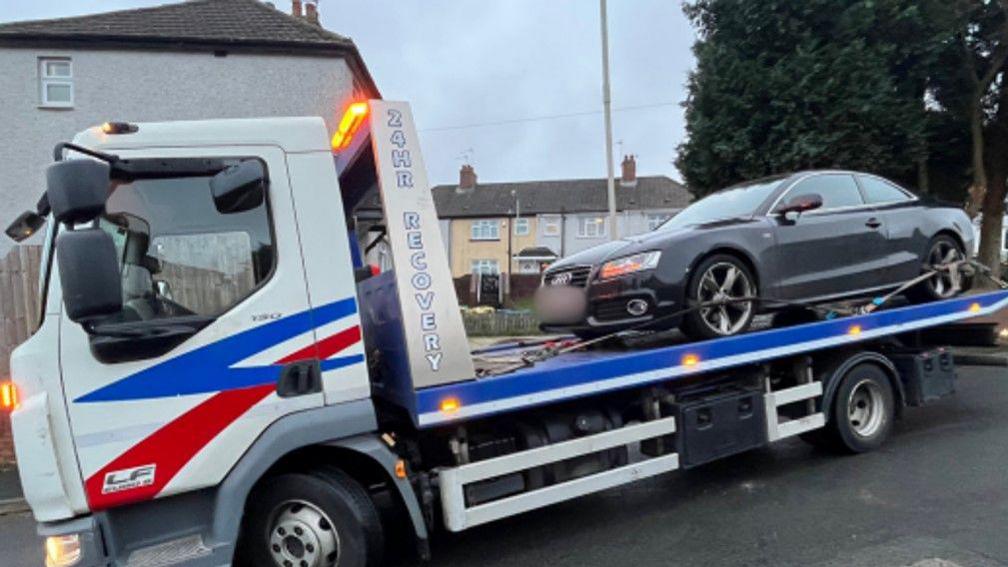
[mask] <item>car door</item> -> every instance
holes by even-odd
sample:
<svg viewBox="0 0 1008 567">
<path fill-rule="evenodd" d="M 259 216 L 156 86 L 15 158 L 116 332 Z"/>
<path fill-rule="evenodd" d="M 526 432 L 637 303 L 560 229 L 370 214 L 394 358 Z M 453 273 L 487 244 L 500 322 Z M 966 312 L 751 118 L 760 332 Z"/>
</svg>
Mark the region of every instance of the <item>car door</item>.
<svg viewBox="0 0 1008 567">
<path fill-rule="evenodd" d="M 923 255 L 930 239 L 920 231 L 920 216 L 921 210 L 917 198 L 911 193 L 884 179 L 873 175 L 859 174 L 857 178 L 867 203 L 875 208 L 884 225 L 886 254 L 886 268 L 882 271 L 884 284 L 895 284 L 904 282 L 920 274 Z"/>
<path fill-rule="evenodd" d="M 324 392 L 288 392 L 279 397 L 281 373 L 292 364 L 310 364 L 315 355 L 317 317 L 309 308 L 302 257 L 294 231 L 295 217 L 283 150 L 275 147 L 244 146 L 158 150 L 158 161 L 174 158 L 259 159 L 268 171 L 266 199 L 251 211 L 220 213 L 212 202 L 208 177 L 179 177 L 172 179 L 141 179 L 116 186 L 106 205 L 108 222 L 99 223 L 121 246 L 124 305 L 122 317 L 156 333 L 200 316 L 205 323 L 175 345 L 153 342 L 153 351 L 133 350 L 137 341 L 123 341 L 99 354 L 96 341 L 114 342 L 116 338 L 90 335 L 63 312 L 61 319 L 60 361 L 74 440 L 89 505 L 92 510 L 194 490 L 218 483 L 268 425 L 286 414 L 324 405 Z M 344 316 L 356 314 L 352 299 L 347 304 Z M 128 251 L 137 244 L 144 249 L 140 257 Z"/>
<path fill-rule="evenodd" d="M 852 174 L 827 172 L 811 174 L 798 180 L 776 203 L 785 203 L 807 194 L 817 194 L 822 197 L 823 207 L 803 213 L 794 220 L 789 220 L 780 215 L 775 215 L 775 262 L 777 278 L 777 293 L 783 299 L 810 299 L 841 295 L 881 285 L 883 277 L 878 273 L 886 264 L 884 225 L 878 214 L 865 203 Z"/>
</svg>

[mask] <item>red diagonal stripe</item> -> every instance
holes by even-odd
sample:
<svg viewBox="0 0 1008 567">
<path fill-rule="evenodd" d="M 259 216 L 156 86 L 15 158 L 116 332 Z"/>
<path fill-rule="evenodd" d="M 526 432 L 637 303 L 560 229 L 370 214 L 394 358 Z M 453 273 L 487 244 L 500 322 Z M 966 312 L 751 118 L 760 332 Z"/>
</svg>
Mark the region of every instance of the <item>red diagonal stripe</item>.
<svg viewBox="0 0 1008 567">
<path fill-rule="evenodd" d="M 118 457 L 86 480 L 85 487 L 91 509 L 99 510 L 132 502 L 154 498 L 189 461 L 227 427 L 256 404 L 275 391 L 275 384 L 264 385 L 219 392 L 167 424 Z M 354 326 L 286 356 L 274 364 L 281 365 L 312 358 L 325 359 L 361 340 L 360 326 Z M 155 464 L 154 483 L 148 486 L 106 494 L 102 493 L 107 473 Z"/>
<path fill-rule="evenodd" d="M 321 340 L 314 344 L 299 350 L 279 360 L 276 364 L 287 364 L 293 362 L 315 358 L 322 360 L 326 359 L 361 340 L 361 331 L 359 326 L 354 326 Z"/>
<path fill-rule="evenodd" d="M 192 457 L 222 431 L 250 408 L 275 390 L 275 384 L 264 385 L 220 392 L 170 422 L 118 457 L 89 478 L 85 484 L 91 510 L 98 510 L 131 502 L 154 498 Z M 102 492 L 107 473 L 156 464 L 153 485 L 106 494 Z"/>
</svg>

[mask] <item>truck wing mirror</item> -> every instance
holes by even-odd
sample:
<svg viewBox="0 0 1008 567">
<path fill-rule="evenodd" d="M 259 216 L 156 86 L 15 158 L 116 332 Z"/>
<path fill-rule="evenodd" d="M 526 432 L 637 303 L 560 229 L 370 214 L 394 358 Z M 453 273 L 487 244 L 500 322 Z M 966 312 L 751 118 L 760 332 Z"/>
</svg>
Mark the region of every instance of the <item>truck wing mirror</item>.
<svg viewBox="0 0 1008 567">
<path fill-rule="evenodd" d="M 65 231 L 57 238 L 56 251 L 64 301 L 69 319 L 88 327 L 99 320 L 122 311 L 122 286 L 118 256 L 112 237 L 106 232 L 97 228 Z"/>
<path fill-rule="evenodd" d="M 263 163 L 256 159 L 248 159 L 226 168 L 215 175 L 210 181 L 211 192 L 217 211 L 223 214 L 239 213 L 253 209 L 261 205 L 265 197 L 266 173 Z"/>
<path fill-rule="evenodd" d="M 823 204 L 822 196 L 815 193 L 810 193 L 795 197 L 788 202 L 777 207 L 774 212 L 779 215 L 783 215 L 786 219 L 794 221 L 802 213 L 811 210 L 821 208 Z"/>
<path fill-rule="evenodd" d="M 35 212 L 29 211 L 25 211 L 14 220 L 7 228 L 4 233 L 16 242 L 20 242 L 28 238 L 38 231 L 45 223 L 45 218 Z"/>
<path fill-rule="evenodd" d="M 56 221 L 72 225 L 92 221 L 104 212 L 105 204 L 110 192 L 110 167 L 108 163 L 87 159 L 76 159 L 54 163 L 47 169 L 47 183 L 46 198 Z"/>
</svg>

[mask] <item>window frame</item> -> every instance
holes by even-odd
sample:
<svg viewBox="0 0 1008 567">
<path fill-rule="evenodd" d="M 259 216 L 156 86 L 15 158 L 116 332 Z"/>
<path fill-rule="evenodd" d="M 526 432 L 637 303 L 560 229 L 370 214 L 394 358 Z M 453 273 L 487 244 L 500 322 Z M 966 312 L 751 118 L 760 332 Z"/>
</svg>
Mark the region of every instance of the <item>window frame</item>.
<svg viewBox="0 0 1008 567">
<path fill-rule="evenodd" d="M 584 215 L 578 216 L 577 237 L 581 239 L 593 239 L 606 238 L 608 235 L 608 219 L 603 217 Z M 585 229 L 587 225 L 586 221 L 594 221 L 590 224 L 594 226 L 601 226 L 600 230 L 597 234 L 589 235 Z"/>
<path fill-rule="evenodd" d="M 786 198 L 802 183 L 816 177 L 831 175 L 845 175 L 851 178 L 853 182 L 857 193 L 862 204 L 828 208 L 824 207 L 805 212 L 803 215 L 813 215 L 845 211 L 874 208 L 867 203 L 864 195 L 855 173 L 847 171 L 822 171 L 809 174 L 801 177 L 793 181 L 785 188 L 781 192 L 771 205 L 767 211 L 766 216 L 776 216 L 775 210 L 781 202 L 786 202 Z"/>
<path fill-rule="evenodd" d="M 876 175 L 863 173 L 857 173 L 855 177 L 863 198 L 866 204 L 872 206 L 883 206 L 902 203 L 907 203 L 919 200 L 919 197 L 913 193 L 899 185 L 885 178 Z M 867 190 L 862 182 L 862 178 L 871 178 L 881 182 L 894 188 L 904 195 L 907 199 L 898 200 L 882 201 L 875 203 L 869 202 L 868 197 Z"/>
<path fill-rule="evenodd" d="M 519 217 L 514 220 L 514 236 L 528 236 L 531 231 L 531 225 L 529 217 Z M 522 231 L 519 231 L 519 225 L 524 227 Z"/>
<path fill-rule="evenodd" d="M 501 275 L 500 267 L 500 263 L 497 259 L 487 258 L 470 259 L 470 274 L 475 275 L 479 274 L 490 275 Z M 486 272 L 481 270 L 477 270 L 476 265 L 485 263 L 489 266 L 493 266 L 496 271 Z"/>
<path fill-rule="evenodd" d="M 37 66 L 39 90 L 39 107 L 44 108 L 50 108 L 65 109 L 74 108 L 75 102 L 75 89 L 74 82 L 73 61 L 71 57 L 43 56 L 37 58 Z M 53 101 L 48 99 L 48 89 L 49 85 L 63 85 L 69 87 L 69 101 Z M 48 63 L 67 63 L 69 73 L 65 76 L 51 76 L 47 74 Z"/>
<path fill-rule="evenodd" d="M 189 317 L 213 322 L 225 316 L 233 310 L 247 301 L 272 280 L 276 275 L 280 261 L 280 253 L 278 245 L 275 218 L 271 198 L 273 187 L 272 179 L 269 166 L 263 156 L 253 155 L 242 156 L 206 156 L 184 157 L 143 157 L 138 161 L 165 162 L 190 162 L 194 160 L 225 162 L 237 162 L 249 160 L 256 160 L 261 163 L 267 179 L 264 195 L 264 202 L 268 233 L 273 251 L 270 269 L 259 282 L 249 289 L 247 293 L 233 302 L 230 306 L 212 315 L 202 315 L 196 314 Z M 154 319 L 128 323 L 132 325 L 141 325 L 158 326 L 179 318 Z M 180 178 L 189 176 L 176 176 Z M 103 213 L 103 217 L 109 213 Z"/>
<path fill-rule="evenodd" d="M 645 213 L 645 220 L 646 220 L 649 232 L 655 231 L 663 224 L 669 220 L 674 216 L 674 213 Z M 655 220 L 659 221 L 655 224 L 654 224 Z"/>
<path fill-rule="evenodd" d="M 540 227 L 541 235 L 545 237 L 557 237 L 561 236 L 563 219 L 562 215 L 552 214 L 547 214 L 542 216 L 541 214 L 539 223 Z"/>
<path fill-rule="evenodd" d="M 476 219 L 471 221 L 470 222 L 470 241 L 500 241 L 500 222 L 494 219 Z M 493 226 L 493 236 L 481 236 L 477 235 L 477 226 L 487 227 L 485 226 Z"/>
</svg>

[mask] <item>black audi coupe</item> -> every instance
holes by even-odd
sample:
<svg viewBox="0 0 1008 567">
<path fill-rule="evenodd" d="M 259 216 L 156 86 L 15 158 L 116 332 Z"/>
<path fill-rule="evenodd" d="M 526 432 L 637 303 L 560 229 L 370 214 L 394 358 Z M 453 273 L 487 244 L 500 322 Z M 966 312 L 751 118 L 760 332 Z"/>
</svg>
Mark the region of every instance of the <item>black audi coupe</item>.
<svg viewBox="0 0 1008 567">
<path fill-rule="evenodd" d="M 536 302 L 544 331 L 569 332 L 588 338 L 628 328 L 679 329 L 695 340 L 743 333 L 765 303 L 737 301 L 749 297 L 807 303 L 824 303 L 867 296 L 894 289 L 920 275 L 925 267 L 957 261 L 973 249 L 973 227 L 965 212 L 954 206 L 928 201 L 879 176 L 851 171 L 816 170 L 766 178 L 729 187 L 693 203 L 652 232 L 599 245 L 556 262 L 545 271 Z M 935 276 L 905 291 L 911 301 L 926 301 L 951 297 L 968 285 L 964 279 L 950 274 Z M 722 304 L 672 316 L 688 306 L 714 301 Z"/>
</svg>

